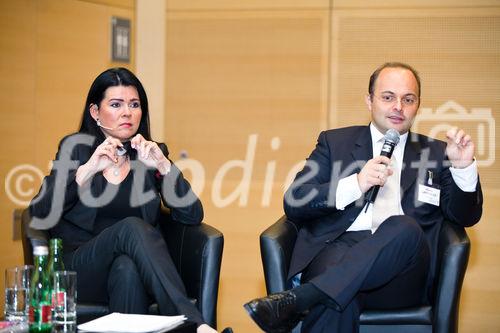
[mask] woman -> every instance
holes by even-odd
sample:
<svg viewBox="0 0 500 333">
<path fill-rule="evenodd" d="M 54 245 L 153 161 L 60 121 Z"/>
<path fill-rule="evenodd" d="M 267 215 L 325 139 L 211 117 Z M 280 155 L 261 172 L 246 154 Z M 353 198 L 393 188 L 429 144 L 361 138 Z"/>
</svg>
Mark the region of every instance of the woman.
<svg viewBox="0 0 500 333">
<path fill-rule="evenodd" d="M 78 300 L 108 303 L 111 311 L 126 313 L 146 313 L 151 302 L 158 302 L 160 313 L 166 315 L 184 314 L 190 320 L 198 324 L 197 333 L 217 332 L 204 322 L 198 310 L 188 299 L 182 282 L 175 268 L 162 235 L 157 228 L 161 202 L 171 210 L 171 219 L 190 224 L 200 224 L 203 218 L 202 205 L 179 170 L 169 161 L 167 147 L 151 140 L 149 125 L 148 102 L 144 88 L 135 75 L 125 68 L 113 68 L 105 71 L 97 77 L 90 88 L 84 109 L 79 132 L 68 136 L 61 141 L 51 173 L 44 180 L 42 188 L 30 205 L 30 211 L 33 217 L 47 221 L 58 204 L 61 212 L 52 223 L 59 222 L 49 230 L 51 237 L 62 238 L 64 247 L 64 262 L 67 269 L 78 271 Z M 76 165 L 65 169 L 64 178 L 61 165 L 75 161 Z"/>
</svg>

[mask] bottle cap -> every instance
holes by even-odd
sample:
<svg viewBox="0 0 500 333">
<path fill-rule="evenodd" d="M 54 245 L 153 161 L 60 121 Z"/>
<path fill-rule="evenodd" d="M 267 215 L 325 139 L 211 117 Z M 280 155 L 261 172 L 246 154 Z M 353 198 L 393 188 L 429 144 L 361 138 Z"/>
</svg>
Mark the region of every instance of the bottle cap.
<svg viewBox="0 0 500 333">
<path fill-rule="evenodd" d="M 33 255 L 35 256 L 48 255 L 48 247 L 46 246 L 35 246 L 33 250 Z"/>
</svg>

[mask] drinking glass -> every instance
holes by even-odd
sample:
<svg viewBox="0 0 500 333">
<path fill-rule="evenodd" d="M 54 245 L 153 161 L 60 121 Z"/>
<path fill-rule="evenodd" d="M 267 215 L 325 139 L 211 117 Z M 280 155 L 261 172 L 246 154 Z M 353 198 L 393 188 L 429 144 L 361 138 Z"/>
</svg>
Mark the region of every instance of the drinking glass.
<svg viewBox="0 0 500 333">
<path fill-rule="evenodd" d="M 77 274 L 73 271 L 55 271 L 53 277 L 52 307 L 53 307 L 52 321 L 54 330 L 61 331 L 57 328 L 61 328 L 65 331 L 76 331 L 76 312 L 77 290 Z"/>
<path fill-rule="evenodd" d="M 6 268 L 5 273 L 5 305 L 4 310 L 5 320 L 9 321 L 26 322 L 28 321 L 29 309 L 29 295 L 30 281 L 35 267 L 28 265 Z"/>
</svg>

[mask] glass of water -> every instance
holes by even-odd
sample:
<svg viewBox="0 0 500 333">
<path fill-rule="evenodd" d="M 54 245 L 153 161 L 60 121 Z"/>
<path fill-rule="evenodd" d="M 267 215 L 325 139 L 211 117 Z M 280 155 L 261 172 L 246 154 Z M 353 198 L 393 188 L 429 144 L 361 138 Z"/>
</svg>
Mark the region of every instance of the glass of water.
<svg viewBox="0 0 500 333">
<path fill-rule="evenodd" d="M 77 290 L 77 274 L 73 271 L 55 271 L 53 276 L 52 307 L 52 320 L 53 328 L 57 331 L 71 332 L 76 330 L 76 312 Z"/>
<path fill-rule="evenodd" d="M 5 320 L 9 321 L 26 322 L 28 321 L 29 309 L 29 295 L 30 281 L 35 267 L 28 265 L 5 269 L 5 305 L 4 310 Z"/>
</svg>

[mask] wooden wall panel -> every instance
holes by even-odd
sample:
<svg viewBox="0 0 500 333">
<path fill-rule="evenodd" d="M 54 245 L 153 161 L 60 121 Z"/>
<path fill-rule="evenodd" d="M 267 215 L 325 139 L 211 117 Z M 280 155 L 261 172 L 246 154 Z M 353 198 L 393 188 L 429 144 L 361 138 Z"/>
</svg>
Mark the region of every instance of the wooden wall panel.
<svg viewBox="0 0 500 333">
<path fill-rule="evenodd" d="M 190 157 L 201 160 L 207 171 L 207 183 L 202 198 L 206 208 L 206 221 L 219 227 L 225 234 L 227 243 L 223 265 L 219 309 L 219 320 L 223 327 L 226 323 L 246 332 L 258 332 L 238 305 L 263 292 L 263 288 L 257 239 L 260 232 L 281 215 L 282 171 L 274 182 L 270 205 L 264 208 L 261 203 L 265 162 L 276 159 L 279 166 L 288 166 L 307 156 L 313 147 L 318 130 L 325 128 L 323 114 L 314 112 L 307 115 L 296 110 L 305 105 L 297 102 L 296 91 L 310 91 L 297 88 L 295 78 L 302 78 L 303 74 L 285 67 L 292 58 L 285 52 L 275 52 L 276 47 L 283 47 L 287 42 L 272 39 L 274 31 L 260 35 L 260 24 L 280 11 L 249 12 L 245 2 L 239 10 L 230 10 L 224 2 L 214 2 L 213 8 L 199 3 L 184 3 L 176 7 L 170 2 L 167 30 L 167 93 L 166 136 L 174 155 L 186 149 Z M 421 71 L 424 87 L 423 106 L 435 109 L 453 97 L 468 110 L 477 107 L 490 107 L 495 118 L 499 106 L 494 91 L 498 91 L 498 10 L 477 7 L 495 5 L 487 1 L 473 3 L 440 1 L 403 4 L 374 2 L 352 2 L 332 1 L 329 59 L 331 63 L 327 90 L 328 128 L 368 122 L 369 118 L 364 101 L 369 74 L 381 63 L 391 60 L 408 61 Z M 485 216 L 481 224 L 469 231 L 474 244 L 469 273 L 472 279 L 465 282 L 460 325 L 467 333 L 479 328 L 488 333 L 499 327 L 499 319 L 490 306 L 499 294 L 494 282 L 486 289 L 474 288 L 475 283 L 491 276 L 495 282 L 499 278 L 497 270 L 492 267 L 499 242 L 495 228 L 490 225 L 499 214 L 491 198 L 485 205 Z M 259 133 L 254 174 L 248 204 L 240 208 L 236 203 L 223 208 L 215 206 L 210 190 L 214 174 L 223 162 L 231 158 L 244 159 L 249 133 Z M 498 183 L 494 164 L 480 169 L 486 194 L 494 193 Z M 288 42 L 305 50 L 301 32 L 289 27 L 280 29 L 288 32 Z M 224 191 L 228 193 L 237 186 L 240 173 L 233 173 L 225 183 Z M 274 151 L 268 146 L 274 134 L 283 139 L 280 149 Z M 261 62 L 272 69 L 256 66 L 255 54 L 264 56 Z M 274 111 L 284 105 L 284 100 L 290 102 L 285 111 Z M 480 301 L 489 291 L 492 301 Z M 245 23 L 246 15 L 260 17 Z M 271 81 L 276 77 L 286 78 L 283 82 Z M 483 242 L 488 234 L 492 243 Z M 275 121 L 273 114 L 279 115 L 281 121 Z M 261 113 L 266 107 L 273 112 Z M 468 130 L 474 130 L 474 125 L 468 125 Z M 299 128 L 312 130 L 304 133 Z M 420 128 L 425 132 L 429 126 Z M 273 68 L 284 68 L 283 72 Z"/>
<path fill-rule="evenodd" d="M 500 211 L 498 206 L 500 182 L 500 163 L 498 159 L 500 151 L 499 127 L 500 123 L 500 100 L 496 97 L 500 87 L 500 14 L 498 4 L 493 10 L 489 8 L 457 8 L 463 4 L 457 3 L 451 8 L 443 8 L 449 4 L 445 1 L 435 1 L 436 9 L 411 9 L 389 8 L 368 10 L 357 5 L 362 1 L 352 2 L 335 1 L 335 7 L 332 13 L 331 92 L 330 127 L 346 126 L 357 123 L 368 123 L 370 118 L 363 97 L 367 93 L 369 76 L 377 66 L 387 61 L 402 61 L 411 64 L 420 72 L 422 81 L 422 105 L 413 128 L 417 132 L 427 134 L 443 125 L 455 125 L 466 129 L 476 141 L 476 157 L 480 164 L 480 173 L 485 199 L 483 218 L 478 225 L 467 230 L 472 242 L 472 252 L 464 284 L 460 315 L 460 332 L 498 332 L 500 325 L 500 315 L 495 306 L 500 300 L 500 271 L 498 261 L 500 242 L 497 222 Z M 444 127 L 437 132 L 437 138 L 444 139 Z M 477 114 L 478 108 L 482 108 L 486 114 Z M 369 3 L 367 7 L 380 5 Z M 432 113 L 427 117 L 425 109 Z M 354 10 L 347 7 L 360 7 Z"/>
<path fill-rule="evenodd" d="M 182 12 L 168 12 L 167 29 L 167 48 L 165 133 L 173 158 L 178 160 L 180 151 L 186 150 L 190 157 L 201 162 L 206 172 L 205 190 L 201 194 L 205 209 L 205 222 L 218 227 L 226 236 L 221 281 L 218 317 L 220 327 L 231 326 L 240 332 L 258 332 L 257 328 L 243 310 L 242 303 L 265 293 L 258 243 L 258 234 L 282 215 L 283 181 L 292 166 L 306 157 L 314 146 L 318 132 L 326 126 L 327 104 L 328 44 L 329 19 L 327 11 L 253 11 Z M 212 195 L 215 175 L 228 160 L 243 160 L 249 147 L 249 135 L 256 135 L 255 155 L 247 203 L 241 205 L 236 201 L 222 207 Z M 262 204 L 267 164 L 276 160 L 276 173 L 267 205 Z M 242 177 L 241 168 L 227 174 L 222 185 L 222 193 L 225 197 L 237 188 Z M 272 138 L 278 138 L 280 143 L 276 150 L 271 147 Z"/>
<path fill-rule="evenodd" d="M 473 1 L 463 0 L 404 0 L 406 1 L 399 0 L 383 0 L 385 1 L 377 0 L 332 0 L 332 9 L 365 9 L 370 8 L 377 9 L 375 8 L 396 9 L 405 8 L 416 9 L 439 8 L 448 8 L 453 9 L 463 7 L 475 8 L 482 7 L 498 7 L 499 4 L 497 0 L 477 0 Z"/>
<path fill-rule="evenodd" d="M 284 177 L 285 169 L 304 157 L 309 150 L 319 130 L 325 126 L 326 114 L 327 55 L 328 47 L 327 37 L 328 19 L 326 12 L 301 12 L 283 13 L 222 13 L 211 15 L 169 15 L 167 25 L 166 137 L 174 152 L 187 149 L 189 156 L 201 161 L 206 169 L 209 179 L 213 178 L 221 165 L 231 159 L 244 159 L 250 134 L 257 134 L 256 164 L 265 165 L 265 161 L 278 158 L 282 162 L 278 177 Z M 270 141 L 277 136 L 282 143 L 275 154 L 270 147 Z M 254 172 L 254 180 L 264 179 L 265 170 L 259 166 Z"/>
<path fill-rule="evenodd" d="M 500 178 L 496 176 L 500 170 L 500 163 L 494 158 L 500 154 L 500 142 L 498 136 L 491 140 L 500 128 L 500 118 L 497 111 L 500 107 L 496 93 L 500 88 L 500 12 L 485 10 L 441 10 L 375 11 L 342 11 L 334 13 L 332 21 L 332 86 L 330 122 L 331 127 L 369 121 L 369 114 L 364 103 L 364 96 L 367 92 L 369 76 L 377 66 L 387 61 L 402 61 L 411 64 L 421 73 L 422 89 L 420 116 L 414 126 L 414 130 L 427 134 L 438 127 L 446 124 L 463 127 L 470 132 L 478 145 L 477 158 L 480 164 L 482 178 L 488 188 L 500 188 Z M 477 108 L 489 109 L 490 116 L 474 114 Z M 437 132 L 438 138 L 443 139 L 445 131 Z M 398 32 L 388 34 L 388 30 Z M 429 117 L 424 109 L 429 109 Z"/>
<path fill-rule="evenodd" d="M 87 93 L 93 79 L 101 72 L 109 67 L 125 64 L 111 64 L 110 57 L 111 16 L 118 16 L 133 19 L 133 11 L 118 8 L 117 9 L 85 2 L 63 2 L 46 0 L 37 2 L 37 39 L 36 100 L 37 114 L 36 130 L 44 139 L 36 142 L 37 157 L 41 163 L 45 165 L 48 155 L 51 159 L 57 148 L 57 144 L 63 136 L 78 129 Z M 63 125 L 54 128 L 55 122 Z"/>
<path fill-rule="evenodd" d="M 92 3 L 106 6 L 115 9 L 121 8 L 125 8 L 131 10 L 135 10 L 135 0 L 78 0 L 80 1 Z"/>
<path fill-rule="evenodd" d="M 497 282 L 500 281 L 500 267 L 498 257 L 500 253 L 500 243 L 499 236 L 500 232 L 499 213 L 498 203 L 500 202 L 500 190 L 484 190 L 485 199 L 484 210 L 481 222 L 472 228 L 467 229 L 472 244 L 469 262 L 462 291 L 462 296 L 460 304 L 459 332 L 498 332 L 500 327 L 500 314 L 497 308 L 500 298 L 500 289 Z"/>
<path fill-rule="evenodd" d="M 35 29 L 35 7 L 33 1 L 1 1 L 0 6 L 0 57 L 0 100 L 2 101 L 0 129 L 3 138 L 2 151 L 0 155 L 0 183 L 2 190 L 0 194 L 0 286 L 0 312 L 3 313 L 4 303 L 4 271 L 6 267 L 14 266 L 21 261 L 20 245 L 12 240 L 12 215 L 15 205 L 9 198 L 6 191 L 6 177 L 13 166 L 22 164 L 31 159 L 35 152 L 33 144 L 35 140 L 34 125 L 34 99 L 35 95 L 34 74 L 34 44 L 30 42 L 34 39 Z M 7 183 L 7 188 L 12 190 L 14 186 Z M 19 199 L 27 200 L 30 196 L 25 196 Z"/>
<path fill-rule="evenodd" d="M 330 0 L 276 0 L 272 1 L 262 0 L 241 0 L 237 1 L 231 0 L 192 0 L 188 1 L 182 0 L 167 0 L 167 7 L 169 11 L 179 10 L 180 11 L 190 11 L 223 10 L 236 10 L 240 11 L 245 10 L 264 10 L 311 9 L 328 9 L 330 5 Z"/>
<path fill-rule="evenodd" d="M 0 193 L 0 236 L 0 285 L 3 286 L 4 268 L 23 263 L 21 241 L 13 241 L 13 209 L 24 207 L 38 190 L 41 182 L 39 174 L 45 175 L 48 171 L 48 162 L 53 159 L 59 140 L 65 135 L 77 130 L 88 89 L 94 77 L 106 68 L 122 64 L 110 62 L 110 24 L 112 15 L 131 18 L 134 30 L 134 11 L 123 6 L 111 7 L 106 5 L 74 0 L 69 1 L 48 0 L 28 1 L 0 1 L 0 94 L 3 105 L 0 129 L 4 137 L 4 152 L 1 156 L 0 173 L 3 188 L 8 188 L 19 199 L 27 203 L 13 202 L 5 190 Z M 23 170 L 14 174 L 6 187 L 6 178 L 17 166 L 29 165 L 39 172 Z M 16 180 L 21 180 L 21 193 L 16 190 Z M 18 178 L 23 173 L 30 178 Z M 3 287 L 0 294 L 3 300 Z M 127 66 L 133 68 L 133 62 Z"/>
</svg>

